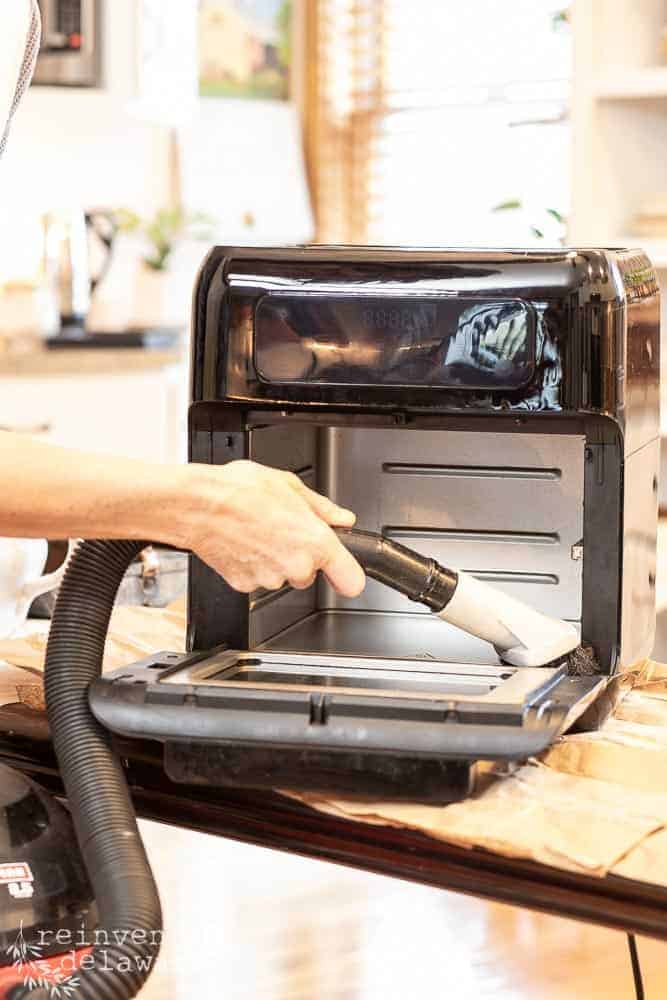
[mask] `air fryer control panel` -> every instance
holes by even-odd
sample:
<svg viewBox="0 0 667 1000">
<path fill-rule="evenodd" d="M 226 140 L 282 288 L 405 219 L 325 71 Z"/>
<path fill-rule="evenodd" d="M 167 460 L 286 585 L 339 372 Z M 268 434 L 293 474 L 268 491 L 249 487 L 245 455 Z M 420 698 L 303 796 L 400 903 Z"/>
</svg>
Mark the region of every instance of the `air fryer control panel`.
<svg viewBox="0 0 667 1000">
<path fill-rule="evenodd" d="M 344 293 L 271 293 L 263 296 L 255 306 L 253 315 L 254 365 L 259 379 L 265 384 L 278 383 L 371 386 L 395 386 L 511 390 L 525 386 L 534 377 L 536 316 L 533 307 L 517 299 L 483 301 L 465 296 L 375 295 Z"/>
</svg>

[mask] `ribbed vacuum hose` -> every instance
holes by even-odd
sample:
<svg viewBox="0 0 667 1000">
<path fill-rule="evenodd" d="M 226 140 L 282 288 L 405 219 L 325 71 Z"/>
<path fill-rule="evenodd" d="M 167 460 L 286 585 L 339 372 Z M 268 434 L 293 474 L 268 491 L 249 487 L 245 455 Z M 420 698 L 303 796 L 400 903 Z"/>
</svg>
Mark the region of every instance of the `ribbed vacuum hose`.
<svg viewBox="0 0 667 1000">
<path fill-rule="evenodd" d="M 102 541 L 83 542 L 74 554 L 62 583 L 52 621 L 46 655 L 45 674 L 46 705 L 54 746 L 77 836 L 99 910 L 100 928 L 88 966 L 76 974 L 79 982 L 74 995 L 89 1000 L 126 1000 L 136 996 L 151 972 L 159 950 L 162 927 L 161 907 L 155 883 L 142 843 L 123 770 L 108 733 L 97 723 L 88 706 L 88 687 L 100 675 L 109 620 L 118 589 L 128 566 L 148 542 Z"/>
</svg>

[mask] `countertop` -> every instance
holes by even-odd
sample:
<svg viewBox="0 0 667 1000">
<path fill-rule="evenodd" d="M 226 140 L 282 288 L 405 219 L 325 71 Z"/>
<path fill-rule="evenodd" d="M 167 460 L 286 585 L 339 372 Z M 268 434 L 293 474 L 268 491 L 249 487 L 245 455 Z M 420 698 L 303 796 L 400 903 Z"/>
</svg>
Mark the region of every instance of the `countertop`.
<svg viewBox="0 0 667 1000">
<path fill-rule="evenodd" d="M 0 337 L 0 377 L 30 377 L 34 378 L 105 374 L 127 374 L 160 370 L 169 367 L 185 364 L 187 359 L 187 347 L 185 341 L 177 347 L 168 349 L 152 348 L 68 348 L 49 349 L 40 341 L 10 345 Z"/>
</svg>

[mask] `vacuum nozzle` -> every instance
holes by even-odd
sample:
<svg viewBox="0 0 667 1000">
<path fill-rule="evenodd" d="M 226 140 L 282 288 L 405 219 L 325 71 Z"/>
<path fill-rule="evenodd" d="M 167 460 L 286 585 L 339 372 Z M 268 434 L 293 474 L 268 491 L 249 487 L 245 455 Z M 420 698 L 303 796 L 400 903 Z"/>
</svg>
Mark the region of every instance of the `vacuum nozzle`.
<svg viewBox="0 0 667 1000">
<path fill-rule="evenodd" d="M 492 644 L 505 663 L 522 667 L 532 667 L 544 665 L 569 654 L 580 645 L 579 631 L 570 623 L 544 615 L 522 602 L 464 572 L 459 572 L 457 586 L 451 599 L 437 614 L 442 619 Z"/>
<path fill-rule="evenodd" d="M 443 620 L 493 645 L 503 661 L 513 665 L 523 667 L 543 666 L 570 655 L 581 648 L 578 629 L 570 623 L 544 615 L 522 602 L 464 572 L 444 567 L 434 560 L 377 534 L 353 529 L 338 529 L 337 534 L 343 543 L 357 559 L 369 576 L 402 593 L 412 600 L 426 605 Z M 570 672 L 589 673 L 597 671 L 577 668 Z M 587 654 L 587 664 L 596 662 Z"/>
</svg>

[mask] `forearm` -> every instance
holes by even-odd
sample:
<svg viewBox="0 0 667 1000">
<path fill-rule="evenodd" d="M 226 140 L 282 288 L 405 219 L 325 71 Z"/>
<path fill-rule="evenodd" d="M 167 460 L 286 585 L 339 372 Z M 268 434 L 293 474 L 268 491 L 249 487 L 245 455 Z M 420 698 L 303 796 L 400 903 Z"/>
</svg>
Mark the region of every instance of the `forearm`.
<svg viewBox="0 0 667 1000">
<path fill-rule="evenodd" d="M 171 544 L 195 552 L 236 589 L 248 593 L 260 588 L 276 590 L 287 580 L 293 587 L 309 587 L 320 569 L 339 592 L 352 598 L 362 591 L 365 580 L 362 570 L 334 533 L 331 526 L 351 527 L 355 515 L 309 489 L 296 475 L 240 460 L 221 467 L 205 465 L 161 465 L 64 449 L 0 431 L 0 536 L 62 538 L 106 538 L 146 540 Z"/>
<path fill-rule="evenodd" d="M 147 539 L 177 544 L 181 534 L 179 522 L 187 516 L 187 467 L 166 466 L 113 456 L 106 456 L 64 449 L 10 433 L 0 432 L 0 468 L 2 479 L 0 494 L 0 536 L 65 538 L 80 537 Z"/>
</svg>

